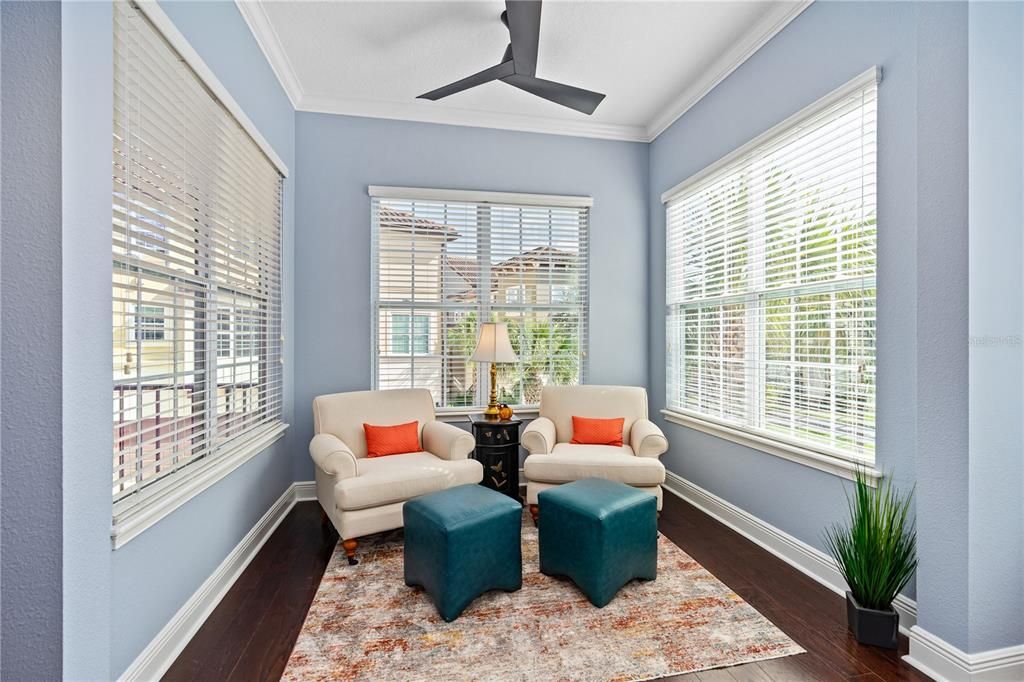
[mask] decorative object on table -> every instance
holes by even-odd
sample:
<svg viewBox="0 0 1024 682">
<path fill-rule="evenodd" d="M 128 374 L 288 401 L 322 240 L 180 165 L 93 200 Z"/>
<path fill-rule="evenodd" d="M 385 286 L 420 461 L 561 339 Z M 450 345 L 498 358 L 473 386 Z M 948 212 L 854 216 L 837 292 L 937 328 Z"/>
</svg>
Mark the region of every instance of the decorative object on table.
<svg viewBox="0 0 1024 682">
<path fill-rule="evenodd" d="M 485 417 L 495 420 L 499 419 L 499 406 L 497 400 L 497 363 L 517 363 L 518 358 L 512 347 L 510 340 L 506 323 L 481 323 L 476 347 L 469 360 L 473 361 L 490 364 L 490 392 L 488 405 L 484 412 Z"/>
<path fill-rule="evenodd" d="M 514 412 L 512 408 L 506 403 L 502 403 L 499 407 L 499 418 L 506 421 L 512 419 Z"/>
<path fill-rule="evenodd" d="M 653 495 L 618 482 L 595 478 L 589 478 L 542 491 L 539 496 L 540 571 L 547 575 L 569 577 L 596 607 L 601 608 L 608 604 L 623 586 L 635 579 L 651 581 L 657 577 L 657 500 Z"/>
<path fill-rule="evenodd" d="M 402 506 L 406 500 L 457 485 L 479 483 L 484 475 L 480 463 L 468 457 L 475 445 L 472 436 L 462 429 L 435 419 L 434 400 L 426 388 L 352 392 L 318 396 L 313 401 L 314 436 L 308 449 L 314 462 L 317 497 L 324 513 L 337 530 L 350 563 L 355 564 L 359 537 L 402 527 Z M 372 457 L 368 443 L 367 433 L 390 435 L 393 442 L 378 453 L 412 447 L 417 451 Z M 372 424 L 392 424 L 397 426 L 375 429 Z"/>
<path fill-rule="evenodd" d="M 426 592 L 409 590 L 403 582 L 403 534 L 398 530 L 365 538 L 362 563 L 350 568 L 340 545 L 326 568 L 282 677 L 283 681 L 334 680 L 409 682 L 424 680 L 553 680 L 567 677 L 567 663 L 593 682 L 628 682 L 771 659 L 802 653 L 803 649 L 730 589 L 664 536 L 658 537 L 658 580 L 630 582 L 604 609 L 595 609 L 571 581 L 546 576 L 538 571 L 538 532 L 522 511 L 523 590 L 512 593 L 492 590 L 475 599 L 455 622 L 445 623 Z"/>
<path fill-rule="evenodd" d="M 642 387 L 589 385 L 575 386 L 547 385 L 542 389 L 538 416 L 523 430 L 522 443 L 530 454 L 523 463 L 526 482 L 526 501 L 536 519 L 538 493 L 543 490 L 584 478 L 595 477 L 609 478 L 643 490 L 655 496 L 660 512 L 662 497 L 661 485 L 665 480 L 665 468 L 658 459 L 668 448 L 668 442 L 660 429 L 648 419 L 647 391 Z M 621 446 L 586 444 L 575 444 L 573 416 L 585 415 L 591 421 L 622 418 L 621 432 L 611 442 L 622 441 Z"/>
<path fill-rule="evenodd" d="M 443 620 L 451 622 L 477 597 L 490 590 L 518 591 L 522 586 L 522 564 L 521 543 L 522 507 L 505 496 L 477 485 L 464 485 L 416 498 L 406 503 L 403 510 L 404 528 L 404 577 L 406 585 L 423 587 L 430 596 Z"/>
<path fill-rule="evenodd" d="M 911 577 L 917 567 L 915 522 L 908 517 L 914 490 L 904 497 L 892 485 L 891 477 L 885 477 L 875 489 L 869 485 L 864 471 L 857 470 L 853 497 L 847 496 L 850 515 L 849 525 L 837 524 L 826 530 L 824 537 L 826 546 L 836 561 L 850 589 L 846 594 L 848 626 L 860 643 L 893 649 L 897 649 L 899 616 L 892 606 L 892 602 Z"/>
<path fill-rule="evenodd" d="M 507 495 L 516 501 L 520 501 L 519 480 L 519 461 L 520 443 L 519 430 L 523 420 L 513 419 L 495 421 L 478 414 L 469 416 L 476 446 L 472 456 L 482 464 L 484 472 L 482 485 Z"/>
</svg>

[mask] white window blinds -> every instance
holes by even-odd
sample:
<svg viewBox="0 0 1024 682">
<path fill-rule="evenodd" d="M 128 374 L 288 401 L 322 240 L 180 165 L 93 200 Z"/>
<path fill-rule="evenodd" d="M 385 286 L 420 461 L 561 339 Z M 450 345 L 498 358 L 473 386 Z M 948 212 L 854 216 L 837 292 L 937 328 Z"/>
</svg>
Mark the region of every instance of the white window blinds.
<svg viewBox="0 0 1024 682">
<path fill-rule="evenodd" d="M 467 359 L 473 353 L 480 321 L 506 321 L 519 363 L 498 366 L 498 400 L 515 405 L 537 405 L 543 384 L 576 384 L 583 380 L 586 346 L 589 198 L 469 193 L 372 187 L 372 285 L 375 359 L 373 383 L 376 388 L 428 388 L 438 408 L 464 408 L 486 404 L 486 369 Z"/>
<path fill-rule="evenodd" d="M 705 419 L 847 459 L 873 462 L 875 433 L 876 112 L 877 73 L 874 68 L 664 195 L 666 203 L 667 249 L 666 279 L 667 407 L 672 411 Z"/>
<path fill-rule="evenodd" d="M 115 2 L 114 48 L 113 221 L 113 496 L 116 516 L 225 454 L 281 424 L 281 228 L 282 176 L 253 139 L 139 10 L 128 2 Z"/>
</svg>

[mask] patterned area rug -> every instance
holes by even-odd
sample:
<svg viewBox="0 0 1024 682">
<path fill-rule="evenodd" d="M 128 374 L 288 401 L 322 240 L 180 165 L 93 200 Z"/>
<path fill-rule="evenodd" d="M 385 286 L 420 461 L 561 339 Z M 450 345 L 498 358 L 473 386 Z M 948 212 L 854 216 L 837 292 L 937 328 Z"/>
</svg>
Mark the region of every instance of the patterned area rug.
<svg viewBox="0 0 1024 682">
<path fill-rule="evenodd" d="M 282 677 L 287 680 L 597 680 L 634 681 L 803 653 L 803 649 L 665 537 L 659 534 L 658 577 L 654 582 L 631 582 L 603 609 L 594 608 L 571 582 L 539 574 L 537 531 L 526 516 L 523 523 L 524 587 L 517 593 L 490 592 L 475 600 L 454 622 L 447 624 L 437 614 L 425 592 L 404 585 L 402 531 L 375 536 L 359 549 L 360 564 L 351 568 L 339 547 L 330 561 Z"/>
</svg>

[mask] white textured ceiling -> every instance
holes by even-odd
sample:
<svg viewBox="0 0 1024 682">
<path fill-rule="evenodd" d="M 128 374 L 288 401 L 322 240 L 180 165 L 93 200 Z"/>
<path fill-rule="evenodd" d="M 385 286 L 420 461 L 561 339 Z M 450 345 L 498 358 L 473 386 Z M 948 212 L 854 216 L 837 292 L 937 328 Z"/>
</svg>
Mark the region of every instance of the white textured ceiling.
<svg viewBox="0 0 1024 682">
<path fill-rule="evenodd" d="M 435 102 L 414 99 L 418 95 L 498 63 L 510 37 L 499 16 L 505 5 L 502 1 L 428 2 L 264 0 L 239 2 L 239 6 L 298 109 L 573 133 L 630 139 L 650 139 L 796 15 L 807 2 L 654 2 L 632 1 L 584 2 L 548 1 L 543 4 L 537 76 L 608 94 L 595 113 L 588 117 L 496 81 Z"/>
</svg>

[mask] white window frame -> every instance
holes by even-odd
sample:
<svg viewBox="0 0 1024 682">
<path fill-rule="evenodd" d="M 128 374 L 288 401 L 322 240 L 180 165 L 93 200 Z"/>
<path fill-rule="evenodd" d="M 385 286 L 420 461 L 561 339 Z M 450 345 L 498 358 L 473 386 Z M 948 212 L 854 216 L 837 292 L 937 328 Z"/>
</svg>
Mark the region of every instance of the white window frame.
<svg viewBox="0 0 1024 682">
<path fill-rule="evenodd" d="M 123 513 L 114 515 L 110 532 L 112 547 L 116 550 L 228 475 L 251 458 L 282 438 L 289 425 L 281 421 L 258 427 L 229 442 L 217 456 L 196 464 L 180 475 L 156 481 L 149 487 L 145 501 L 132 506 Z M 135 0 L 135 5 L 183 60 L 195 73 L 214 98 L 218 100 L 256 144 L 283 177 L 288 178 L 288 167 L 223 84 L 155 0 Z M 215 357 L 219 330 L 215 328 L 210 355 Z"/>
<path fill-rule="evenodd" d="M 371 185 L 367 189 L 371 199 L 409 200 L 550 207 L 555 208 L 592 208 L 594 198 L 587 196 L 559 195 L 489 191 L 382 186 Z M 378 319 L 380 309 L 377 290 L 376 275 L 378 256 L 374 242 L 371 246 L 371 305 L 370 348 L 386 357 L 390 355 L 390 338 L 385 346 L 380 337 Z M 444 421 L 460 421 L 470 414 L 478 413 L 486 406 L 488 385 L 480 381 L 476 391 L 476 403 L 469 407 L 437 407 L 435 412 L 438 419 Z M 590 336 L 589 291 L 582 291 L 579 305 L 583 308 L 585 338 L 580 350 L 580 383 L 584 383 L 589 370 L 589 344 Z M 515 414 L 522 417 L 533 417 L 539 414 L 539 405 L 515 405 Z M 379 385 L 378 362 L 370 362 L 370 385 L 375 388 Z M 587 287 L 589 288 L 590 251 L 588 246 L 586 267 L 587 271 Z"/>
<path fill-rule="evenodd" d="M 690 428 L 763 452 L 844 478 L 854 480 L 858 471 L 862 472 L 870 485 L 876 485 L 881 475 L 874 463 L 853 457 L 847 453 L 824 446 L 790 439 L 780 434 L 771 434 L 695 412 L 666 408 L 660 411 L 667 421 Z M 739 160 L 799 125 L 818 112 L 864 88 L 881 81 L 881 68 L 872 67 L 747 143 L 663 193 L 660 200 L 666 205 L 689 188 Z M 746 353 L 763 353 L 764 349 L 758 335 L 760 324 L 747 327 L 754 332 L 746 334 Z M 668 347 L 672 330 L 666 325 L 666 347 Z M 666 376 L 666 391 L 671 390 L 671 378 Z M 666 372 L 671 373 L 667 357 Z M 748 315 L 756 306 L 748 306 Z M 760 366 L 748 361 L 748 367 Z M 759 391 L 753 400 L 760 401 Z M 670 312 L 666 306 L 666 321 Z M 756 291 L 752 296 L 763 296 Z"/>
</svg>

